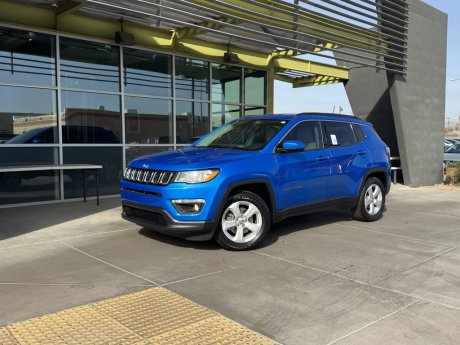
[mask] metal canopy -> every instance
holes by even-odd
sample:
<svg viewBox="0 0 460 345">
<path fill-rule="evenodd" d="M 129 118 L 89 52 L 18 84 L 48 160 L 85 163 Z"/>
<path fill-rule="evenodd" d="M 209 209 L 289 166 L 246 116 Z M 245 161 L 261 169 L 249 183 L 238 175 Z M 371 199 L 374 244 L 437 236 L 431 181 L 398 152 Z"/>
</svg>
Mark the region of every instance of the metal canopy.
<svg viewBox="0 0 460 345">
<path fill-rule="evenodd" d="M 101 20 L 117 21 L 122 17 L 127 24 L 131 22 L 162 34 L 162 39 L 171 41 L 169 49 L 173 50 L 191 40 L 198 46 L 217 45 L 228 47 L 233 51 L 240 49 L 261 56 L 265 56 L 267 67 L 274 66 L 275 78 L 292 83 L 295 87 L 324 84 L 343 81 L 349 77 L 341 68 L 333 65 L 313 63 L 307 65 L 301 62 L 297 63 L 299 55 L 313 55 L 334 60 L 340 60 L 345 66 L 349 63 L 360 66 L 369 66 L 400 74 L 405 74 L 408 16 L 407 0 L 224 0 L 30 0 L 24 1 L 18 0 L 13 3 L 33 4 L 41 8 L 53 9 L 56 17 L 56 23 L 65 23 L 67 17 L 74 15 Z M 339 59 L 326 51 L 341 51 Z M 316 64 L 316 72 L 312 71 L 311 64 Z M 279 63 L 280 59 L 284 59 L 284 63 Z"/>
<path fill-rule="evenodd" d="M 267 53 L 275 51 L 291 51 L 292 55 L 312 54 L 331 59 L 323 50 L 336 50 L 342 48 L 353 48 L 341 51 L 346 56 L 342 60 L 366 66 L 373 66 L 399 73 L 405 72 L 408 13 L 406 0 L 354 0 L 314 0 L 296 0 L 292 2 L 280 0 L 132 0 L 83 0 L 85 7 L 79 11 L 89 16 L 100 16 L 117 19 L 122 16 L 126 19 L 160 29 L 177 30 L 182 34 L 225 44 L 229 42 L 234 45 L 260 52 Z"/>
</svg>

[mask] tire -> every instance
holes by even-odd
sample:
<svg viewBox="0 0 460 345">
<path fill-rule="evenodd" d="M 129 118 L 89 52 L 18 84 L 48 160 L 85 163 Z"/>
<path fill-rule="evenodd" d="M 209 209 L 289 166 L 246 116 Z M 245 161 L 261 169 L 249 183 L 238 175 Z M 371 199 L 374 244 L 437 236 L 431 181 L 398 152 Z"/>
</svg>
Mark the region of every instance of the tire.
<svg viewBox="0 0 460 345">
<path fill-rule="evenodd" d="M 223 211 L 219 219 L 219 223 L 216 235 L 217 242 L 224 248 L 230 250 L 247 250 L 255 248 L 268 232 L 271 225 L 271 217 L 270 212 L 265 202 L 257 195 L 251 192 L 243 191 L 229 197 L 226 203 Z"/>
<path fill-rule="evenodd" d="M 385 195 L 384 188 L 382 182 L 378 178 L 374 177 L 370 177 L 366 182 L 363 187 L 361 191 L 359 199 L 358 204 L 354 212 L 354 218 L 361 221 L 370 222 L 376 221 L 382 217 L 385 206 Z"/>
</svg>

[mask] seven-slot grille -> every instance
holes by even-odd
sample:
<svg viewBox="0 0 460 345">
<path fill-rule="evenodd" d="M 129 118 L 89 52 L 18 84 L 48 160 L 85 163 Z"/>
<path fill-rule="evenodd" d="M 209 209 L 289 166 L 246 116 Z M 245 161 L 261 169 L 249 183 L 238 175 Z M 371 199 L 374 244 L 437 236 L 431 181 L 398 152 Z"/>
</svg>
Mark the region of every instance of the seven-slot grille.
<svg viewBox="0 0 460 345">
<path fill-rule="evenodd" d="M 125 169 L 124 178 L 126 180 L 131 181 L 139 183 L 159 185 L 166 185 L 170 183 L 174 174 L 173 172 L 162 171 L 150 170 L 146 170 L 134 168 L 129 168 L 129 167 Z"/>
</svg>

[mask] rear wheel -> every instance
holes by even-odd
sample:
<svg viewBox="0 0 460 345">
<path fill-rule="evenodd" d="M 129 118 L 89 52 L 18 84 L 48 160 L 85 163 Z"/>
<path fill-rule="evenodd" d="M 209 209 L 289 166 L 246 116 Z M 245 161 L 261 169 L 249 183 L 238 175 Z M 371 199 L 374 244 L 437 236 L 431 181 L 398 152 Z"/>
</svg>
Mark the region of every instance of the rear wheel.
<svg viewBox="0 0 460 345">
<path fill-rule="evenodd" d="M 251 192 L 244 191 L 233 195 L 228 200 L 220 219 L 219 229 L 216 234 L 216 240 L 222 247 L 232 250 L 246 250 L 254 248 L 263 238 L 269 230 L 271 223 L 270 212 L 265 202 L 257 195 Z"/>
<path fill-rule="evenodd" d="M 375 177 L 370 177 L 366 182 L 361 192 L 358 205 L 357 206 L 354 213 L 354 217 L 359 220 L 370 222 L 375 221 L 381 218 L 382 216 L 385 205 L 385 195 L 384 188 L 382 183 L 379 179 Z"/>
</svg>

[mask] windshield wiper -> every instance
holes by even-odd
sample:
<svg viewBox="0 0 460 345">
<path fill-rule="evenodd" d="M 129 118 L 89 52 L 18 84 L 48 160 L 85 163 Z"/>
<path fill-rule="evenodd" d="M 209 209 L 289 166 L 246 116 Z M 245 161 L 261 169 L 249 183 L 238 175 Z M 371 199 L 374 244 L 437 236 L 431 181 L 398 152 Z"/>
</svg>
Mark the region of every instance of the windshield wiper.
<svg viewBox="0 0 460 345">
<path fill-rule="evenodd" d="M 227 145 L 215 144 L 211 144 L 206 147 L 213 148 L 229 148 L 229 146 Z"/>
</svg>

